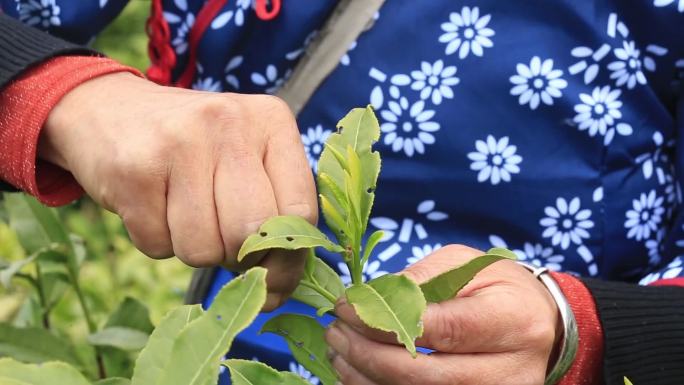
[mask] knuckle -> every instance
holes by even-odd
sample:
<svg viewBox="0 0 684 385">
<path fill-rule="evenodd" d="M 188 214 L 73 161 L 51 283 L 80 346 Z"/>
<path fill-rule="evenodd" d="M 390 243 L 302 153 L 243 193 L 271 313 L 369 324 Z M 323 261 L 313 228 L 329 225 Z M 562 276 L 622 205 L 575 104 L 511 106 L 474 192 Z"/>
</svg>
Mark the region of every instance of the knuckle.
<svg viewBox="0 0 684 385">
<path fill-rule="evenodd" d="M 185 252 L 183 251 L 178 251 L 175 253 L 178 258 L 186 264 L 192 267 L 199 268 L 220 265 L 223 261 L 223 250 L 219 250 L 217 247 L 213 249 L 195 250 Z"/>
</svg>

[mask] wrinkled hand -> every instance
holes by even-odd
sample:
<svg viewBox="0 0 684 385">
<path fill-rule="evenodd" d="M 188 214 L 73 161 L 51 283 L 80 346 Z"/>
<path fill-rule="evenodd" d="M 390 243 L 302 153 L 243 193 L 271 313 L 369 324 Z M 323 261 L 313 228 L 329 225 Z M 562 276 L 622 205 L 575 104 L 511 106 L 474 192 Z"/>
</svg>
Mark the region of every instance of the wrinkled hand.
<svg viewBox="0 0 684 385">
<path fill-rule="evenodd" d="M 552 352 L 562 331 L 557 306 L 545 287 L 530 272 L 510 261 L 499 261 L 484 270 L 453 299 L 439 304 L 429 304 L 423 318 L 425 334 L 417 340 L 417 345 L 435 350 L 431 355 L 420 354 L 414 360 L 403 346 L 397 345 L 395 336 L 365 327 L 349 304 L 339 303 L 336 312 L 341 320 L 327 331 L 326 338 L 333 350 L 333 364 L 345 385 L 411 385 L 415 384 L 432 385 L 543 385 Z M 401 273 L 420 283 L 484 253 L 462 246 L 446 246 Z"/>
<path fill-rule="evenodd" d="M 313 178 L 304 153 L 295 121 L 288 107 L 276 97 L 256 95 L 218 94 L 163 87 L 129 74 L 122 73 L 103 76 L 82 84 L 66 95 L 50 114 L 42 133 L 39 145 L 39 156 L 70 171 L 91 197 L 106 208 L 121 216 L 133 242 L 141 251 L 153 258 L 164 258 L 174 255 L 190 266 L 222 265 L 233 270 L 242 270 L 258 263 L 268 268 L 269 295 L 266 308 L 271 309 L 279 305 L 296 286 L 303 270 L 304 254 L 279 251 L 249 256 L 241 265 L 236 262 L 236 255 L 244 239 L 269 217 L 276 215 L 301 215 L 314 224 L 317 219 L 317 204 Z"/>
</svg>

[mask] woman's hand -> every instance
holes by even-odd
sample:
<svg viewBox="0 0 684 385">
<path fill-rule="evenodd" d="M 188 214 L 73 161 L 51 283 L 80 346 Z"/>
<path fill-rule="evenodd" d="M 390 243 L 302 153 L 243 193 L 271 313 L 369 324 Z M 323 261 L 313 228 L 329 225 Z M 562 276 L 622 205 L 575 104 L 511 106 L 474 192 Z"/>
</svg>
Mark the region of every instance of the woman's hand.
<svg viewBox="0 0 684 385">
<path fill-rule="evenodd" d="M 429 355 L 420 354 L 414 360 L 403 346 L 397 345 L 396 336 L 366 328 L 349 304 L 339 303 L 336 312 L 340 318 L 327 332 L 326 338 L 333 350 L 333 363 L 344 385 L 418 385 L 540 385 L 544 383 L 547 367 L 558 339 L 562 334 L 562 325 L 555 302 L 547 290 L 530 272 L 510 261 L 500 261 L 485 269 L 453 299 L 437 304 L 429 304 L 423 319 L 425 332 L 416 344 L 436 351 Z M 401 272 L 418 283 L 424 282 L 483 253 L 477 250 L 462 246 L 447 246 Z"/>
<path fill-rule="evenodd" d="M 301 215 L 314 224 L 317 219 L 317 203 L 312 174 L 304 153 L 296 123 L 288 107 L 279 99 L 269 96 L 207 93 L 160 86 L 126 73 L 101 76 L 82 84 L 65 96 L 50 114 L 41 135 L 39 156 L 70 171 L 91 197 L 106 208 L 121 216 L 134 244 L 149 257 L 162 258 L 174 255 L 192 267 L 221 265 L 234 270 L 241 270 L 258 263 L 268 268 L 269 297 L 266 308 L 271 309 L 280 304 L 296 286 L 303 270 L 304 254 L 274 251 L 267 254 L 249 256 L 244 263 L 237 264 L 236 255 L 244 239 L 269 217 L 276 215 Z"/>
</svg>

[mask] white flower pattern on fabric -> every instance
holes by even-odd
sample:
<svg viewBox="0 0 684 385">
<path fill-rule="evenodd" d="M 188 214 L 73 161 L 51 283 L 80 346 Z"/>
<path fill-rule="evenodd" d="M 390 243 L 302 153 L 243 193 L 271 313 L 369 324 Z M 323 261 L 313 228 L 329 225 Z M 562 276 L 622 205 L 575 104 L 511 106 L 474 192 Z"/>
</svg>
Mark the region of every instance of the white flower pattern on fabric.
<svg viewBox="0 0 684 385">
<path fill-rule="evenodd" d="M 30 26 L 40 27 L 44 29 L 48 29 L 52 26 L 61 26 L 61 21 L 60 17 L 61 9 L 55 0 L 23 0 L 18 3 L 19 20 Z"/>
<path fill-rule="evenodd" d="M 452 12 L 449 16 L 449 21 L 441 24 L 441 28 L 444 33 L 439 38 L 439 42 L 446 44 L 445 51 L 446 55 L 451 55 L 457 52 L 460 59 L 464 59 L 471 53 L 476 56 L 483 56 L 483 48 L 489 48 L 493 47 L 493 43 L 490 38 L 495 35 L 495 31 L 487 27 L 491 19 L 491 15 L 487 14 L 480 17 L 480 12 L 478 7 L 463 7 L 461 12 Z"/>
<path fill-rule="evenodd" d="M 349 66 L 351 63 L 350 52 L 354 50 L 357 46 L 359 42 L 355 41 L 353 42 L 352 42 L 347 50 L 347 51 L 340 59 L 340 64 L 345 66 Z"/>
<path fill-rule="evenodd" d="M 535 244 L 525 242 L 522 249 L 523 250 L 517 249 L 512 250 L 518 257 L 520 261 L 528 263 L 537 267 L 546 267 L 551 270 L 556 271 L 560 271 L 562 268 L 562 264 L 565 259 L 563 255 L 555 254 L 553 247 L 545 247 L 539 243 Z"/>
<path fill-rule="evenodd" d="M 623 41 L 623 47 L 614 49 L 614 54 L 618 60 L 612 62 L 608 64 L 608 68 L 611 72 L 610 78 L 615 80 L 616 86 L 621 87 L 626 85 L 628 89 L 632 89 L 638 84 L 646 84 L 647 80 L 642 70 L 642 62 L 640 58 L 640 50 L 636 48 L 635 41 Z"/>
<path fill-rule="evenodd" d="M 321 124 L 316 125 L 316 127 L 308 128 L 306 132 L 301 135 L 301 140 L 304 145 L 307 158 L 311 167 L 316 175 L 318 170 L 317 166 L 318 160 L 324 147 L 325 142 L 331 134 L 332 130 L 324 130 Z"/>
<path fill-rule="evenodd" d="M 684 13 L 684 0 L 654 0 L 654 6 L 659 7 L 665 7 L 675 3 L 679 4 L 677 6 L 678 11 Z"/>
<path fill-rule="evenodd" d="M 490 134 L 485 140 L 477 140 L 475 146 L 477 151 L 471 152 L 467 155 L 472 162 L 469 169 L 478 172 L 477 180 L 481 183 L 488 181 L 493 185 L 498 185 L 501 181 L 506 182 L 511 182 L 511 174 L 516 174 L 520 172 L 519 164 L 524 160 L 521 156 L 516 154 L 517 146 L 509 144 L 509 138 L 505 136 L 497 140 Z"/>
<path fill-rule="evenodd" d="M 590 209 L 581 209 L 581 202 L 579 197 L 574 197 L 568 202 L 563 197 L 557 198 L 555 206 L 547 206 L 544 210 L 546 216 L 540 220 L 540 225 L 545 227 L 541 237 L 547 238 L 551 238 L 551 243 L 555 246 L 559 246 L 564 250 L 568 249 L 571 243 L 581 245 L 584 239 L 591 237 L 587 230 L 594 227 L 594 223 L 590 218 L 592 213 Z"/>
<path fill-rule="evenodd" d="M 649 261 L 649 266 L 656 266 L 661 263 L 662 258 L 662 254 L 664 247 L 663 241 L 665 237 L 666 230 L 662 228 L 655 233 L 655 237 L 646 241 L 645 246 L 648 251 Z"/>
<path fill-rule="evenodd" d="M 656 232 L 662 221 L 662 216 L 665 211 L 663 204 L 664 198 L 656 196 L 656 190 L 651 190 L 648 194 L 642 193 L 639 199 L 634 199 L 632 203 L 633 208 L 626 212 L 626 220 L 624 224 L 625 228 L 628 229 L 627 236 L 628 239 L 634 238 L 638 241 L 644 240 L 650 237 L 651 232 Z"/>
<path fill-rule="evenodd" d="M 609 86 L 603 87 L 596 87 L 591 94 L 580 93 L 579 97 L 582 103 L 575 105 L 574 109 L 577 114 L 572 121 L 579 124 L 578 129 L 582 131 L 587 130 L 591 138 L 597 134 L 604 136 L 604 145 L 610 144 L 616 132 L 621 135 L 626 136 L 633 134 L 632 126 L 623 122 L 615 122 L 623 117 L 620 111 L 622 103 L 619 99 L 621 92 L 619 89 L 611 90 Z"/>
<path fill-rule="evenodd" d="M 231 86 L 233 91 L 237 91 L 240 87 L 240 83 L 238 78 L 233 72 L 242 64 L 244 60 L 243 56 L 235 56 L 229 60 L 224 70 L 225 78 L 227 84 Z"/>
<path fill-rule="evenodd" d="M 377 260 L 373 260 L 368 262 L 362 269 L 362 276 L 363 282 L 366 282 L 384 275 L 389 273 L 386 271 L 380 270 L 381 262 Z M 340 277 L 342 281 L 346 286 L 352 283 L 352 278 L 349 270 L 347 265 L 343 262 L 338 262 L 338 268 L 341 274 Z"/>
<path fill-rule="evenodd" d="M 581 60 L 569 67 L 568 72 L 573 75 L 574 75 L 584 72 L 584 77 L 583 77 L 585 84 L 591 84 L 596 78 L 600 69 L 599 62 L 603 60 L 611 51 L 611 46 L 605 43 L 602 46 L 595 50 L 585 46 L 579 46 L 572 49 L 571 54 L 572 56 Z M 590 60 L 594 62 L 590 64 L 586 62 Z"/>
<path fill-rule="evenodd" d="M 289 367 L 289 371 L 297 375 L 313 385 L 319 385 L 320 380 L 304 367 L 300 364 L 295 362 L 290 362 Z"/>
<path fill-rule="evenodd" d="M 221 92 L 222 90 L 220 82 L 216 80 L 211 77 L 205 78 L 198 78 L 194 84 L 192 85 L 192 89 L 197 90 L 215 92 Z"/>
<path fill-rule="evenodd" d="M 253 5 L 251 0 L 236 0 L 235 5 L 235 10 L 231 9 L 224 12 L 220 14 L 213 20 L 211 24 L 211 28 L 216 30 L 221 28 L 228 24 L 232 20 L 234 20 L 235 25 L 239 27 L 244 26 L 245 16 L 247 12 Z"/>
<path fill-rule="evenodd" d="M 663 279 L 669 279 L 676 278 L 680 276 L 684 270 L 684 256 L 677 256 L 674 260 L 667 265 L 662 271 L 656 272 L 649 274 L 639 281 L 639 285 L 648 285 L 656 281 Z"/>
<path fill-rule="evenodd" d="M 187 51 L 189 44 L 187 38 L 195 22 L 195 15 L 188 11 L 188 6 L 186 0 L 174 0 L 175 6 L 181 11 L 179 14 L 175 14 L 168 11 L 163 12 L 165 20 L 170 24 L 180 24 L 176 32 L 176 37 L 171 42 L 177 54 L 182 55 Z M 186 13 L 184 18 L 182 13 Z"/>
<path fill-rule="evenodd" d="M 435 138 L 432 133 L 440 130 L 440 124 L 432 120 L 435 114 L 434 110 L 426 110 L 424 101 L 420 100 L 410 104 L 407 98 L 401 95 L 397 87 L 392 87 L 390 91 L 393 100 L 388 101 L 386 108 L 380 111 L 380 115 L 384 121 L 381 125 L 381 130 L 383 134 L 383 144 L 390 146 L 393 152 L 398 152 L 403 151 L 408 157 L 412 157 L 416 153 L 421 154 L 425 154 L 425 145 L 429 145 L 435 143 Z"/>
<path fill-rule="evenodd" d="M 251 79 L 254 84 L 260 86 L 264 88 L 264 92 L 270 94 L 275 94 L 284 84 L 291 74 L 293 70 L 289 69 L 283 74 L 282 78 L 278 76 L 278 70 L 275 65 L 269 64 L 266 68 L 265 74 L 262 74 L 255 72 L 251 74 Z"/>
<path fill-rule="evenodd" d="M 433 65 L 428 62 L 421 62 L 421 70 L 415 70 L 411 72 L 410 76 L 403 74 L 394 75 L 391 79 L 391 83 L 398 86 L 405 86 L 410 84 L 411 89 L 420 92 L 420 97 L 424 100 L 430 98 L 433 104 L 438 105 L 442 103 L 443 98 L 451 99 L 455 96 L 451 87 L 459 84 L 460 80 L 456 75 L 457 69 L 455 66 L 444 66 L 443 60 L 437 60 Z"/>
<path fill-rule="evenodd" d="M 423 259 L 427 256 L 431 254 L 443 246 L 439 243 L 433 245 L 431 244 L 426 244 L 421 247 L 417 246 L 414 246 L 411 248 L 412 256 L 407 258 L 406 263 L 407 261 L 407 266 L 411 265 Z"/>
<path fill-rule="evenodd" d="M 530 109 L 535 110 L 541 102 L 547 105 L 553 105 L 553 99 L 562 97 L 561 90 L 567 87 L 568 82 L 561 78 L 563 71 L 559 69 L 553 69 L 553 59 L 541 60 L 537 55 L 531 59 L 529 66 L 521 63 L 516 65 L 517 74 L 510 77 L 510 82 L 514 84 L 509 93 L 514 96 L 519 96 L 518 101 L 520 105 L 524 105 L 529 104 Z"/>
</svg>

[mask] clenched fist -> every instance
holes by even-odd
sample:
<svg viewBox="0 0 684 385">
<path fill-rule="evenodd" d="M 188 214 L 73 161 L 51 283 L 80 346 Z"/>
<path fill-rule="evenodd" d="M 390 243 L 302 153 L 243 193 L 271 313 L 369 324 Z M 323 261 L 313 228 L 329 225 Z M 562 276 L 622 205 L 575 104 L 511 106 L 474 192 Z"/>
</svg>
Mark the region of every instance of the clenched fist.
<svg viewBox="0 0 684 385">
<path fill-rule="evenodd" d="M 102 76 L 82 84 L 66 95 L 50 114 L 42 133 L 39 145 L 39 156 L 70 171 L 93 199 L 122 218 L 133 242 L 143 252 L 153 258 L 164 258 L 174 255 L 192 267 L 222 265 L 235 271 L 259 264 L 268 268 L 269 297 L 266 308 L 271 309 L 279 305 L 296 286 L 303 268 L 304 257 L 297 253 L 278 251 L 249 256 L 243 263 L 237 264 L 236 256 L 243 240 L 268 218 L 275 215 L 300 215 L 315 224 L 317 217 L 317 203 L 312 174 L 308 165 L 294 118 L 286 105 L 276 97 L 256 95 L 218 94 L 163 87 L 127 73 Z"/>
</svg>

